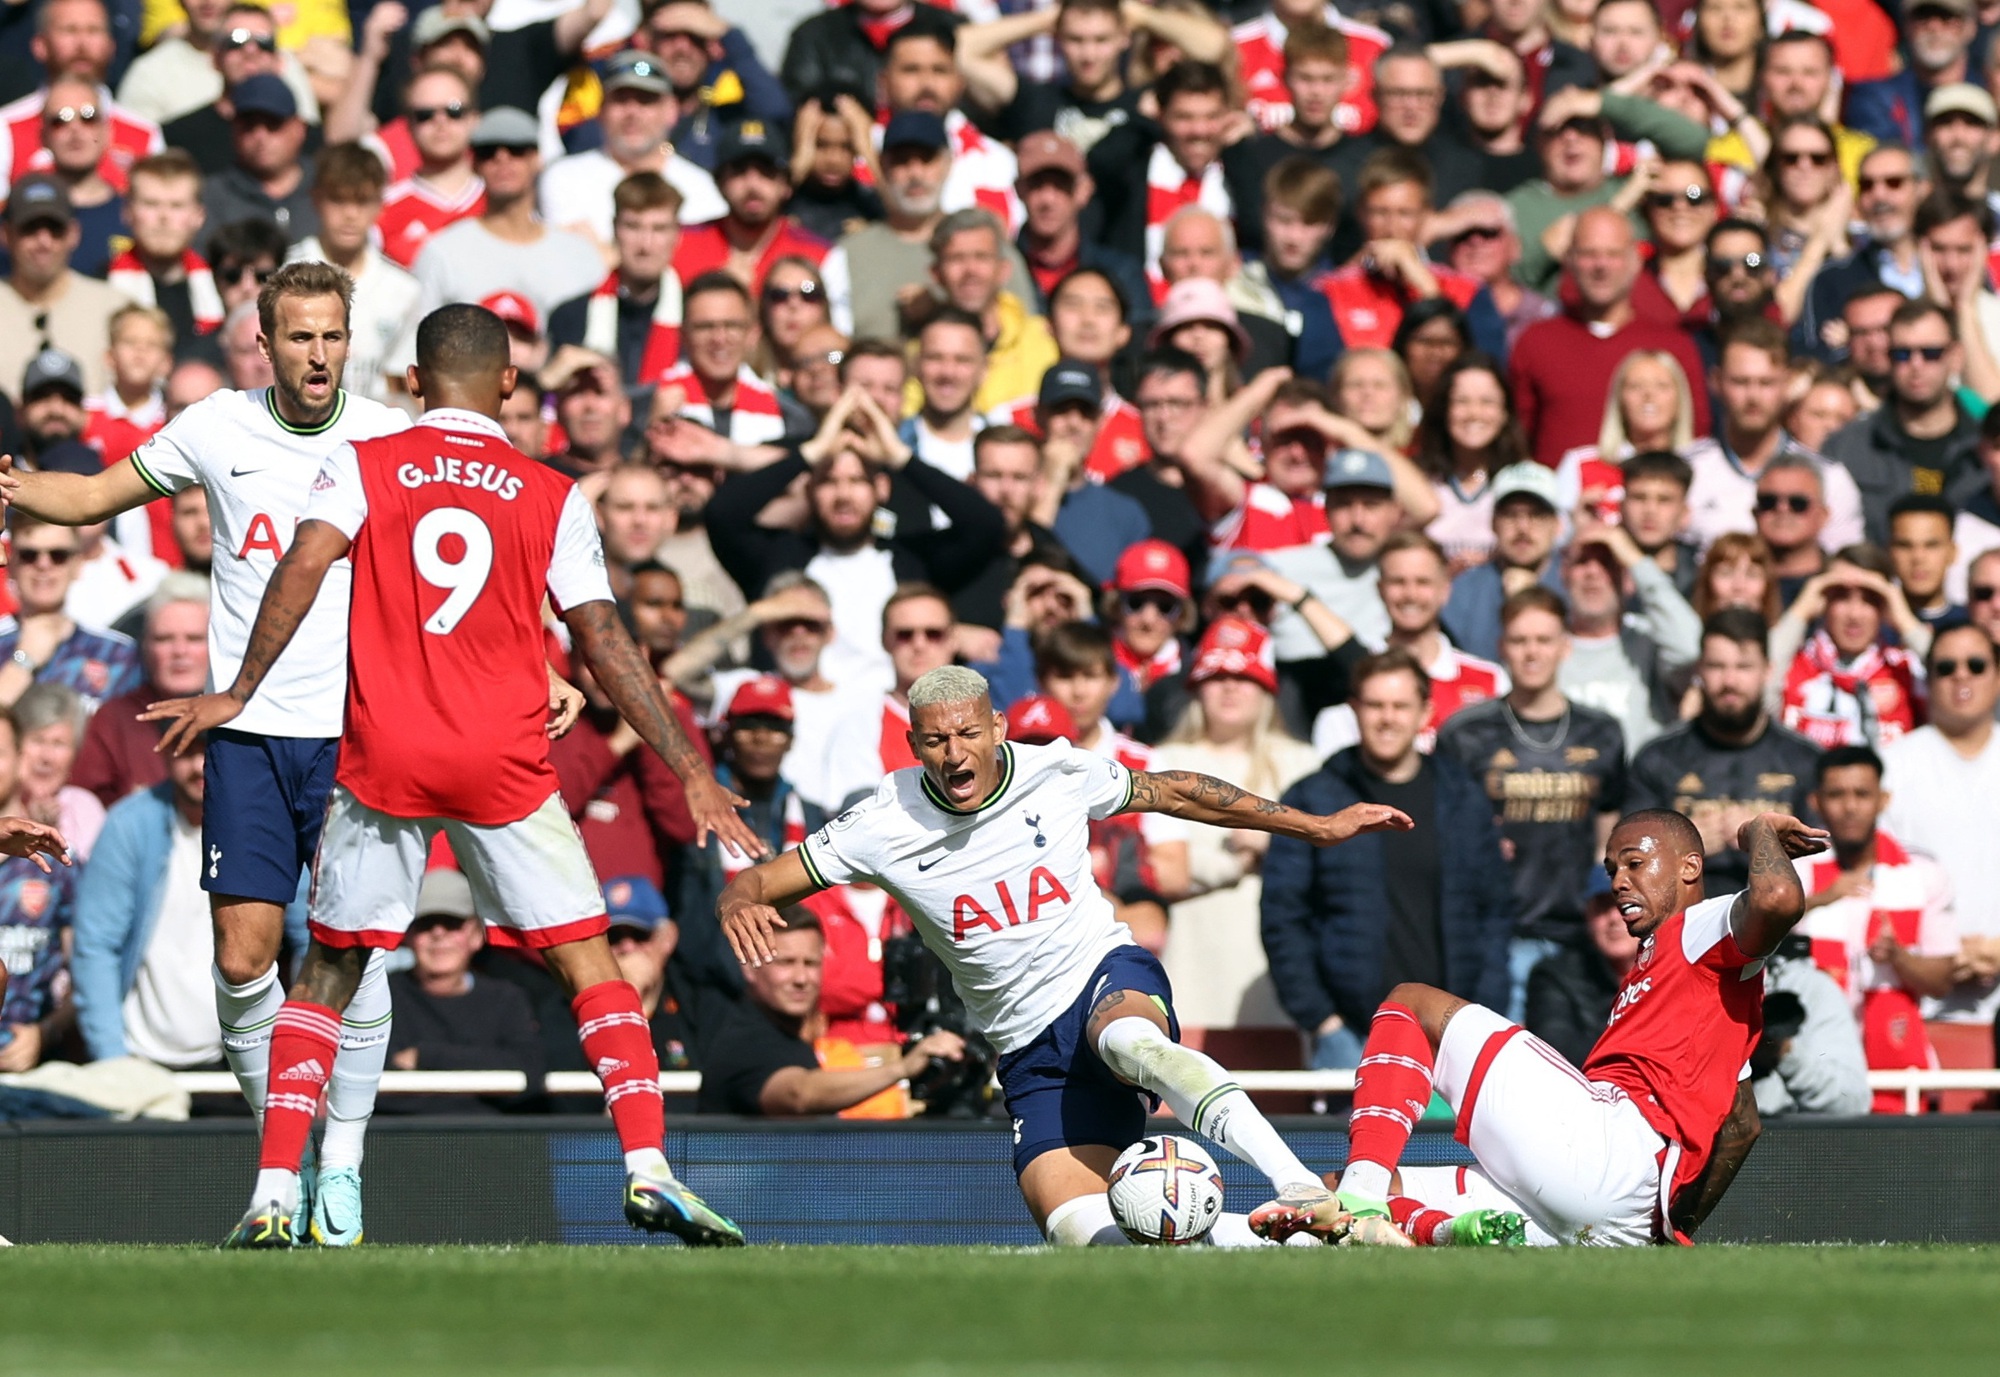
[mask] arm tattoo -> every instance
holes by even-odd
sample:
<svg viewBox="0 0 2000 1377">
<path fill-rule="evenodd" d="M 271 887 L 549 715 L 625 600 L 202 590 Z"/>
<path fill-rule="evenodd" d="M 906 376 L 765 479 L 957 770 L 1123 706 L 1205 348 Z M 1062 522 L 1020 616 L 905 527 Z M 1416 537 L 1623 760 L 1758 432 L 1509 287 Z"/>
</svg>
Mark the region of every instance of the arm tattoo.
<svg viewBox="0 0 2000 1377">
<path fill-rule="evenodd" d="M 1730 1114 L 1720 1127 L 1710 1158 L 1701 1175 L 1685 1187 L 1673 1203 L 1673 1226 L 1691 1236 L 1719 1204 L 1761 1133 L 1761 1123 L 1750 1082 L 1739 1082 L 1735 1103 Z"/>
<path fill-rule="evenodd" d="M 1752 826 L 1748 873 L 1753 883 L 1760 878 L 1776 878 L 1796 883 L 1796 872 L 1773 828 L 1761 824 Z"/>
<path fill-rule="evenodd" d="M 1302 820 L 1304 816 L 1286 806 L 1258 796 L 1212 776 L 1182 769 L 1156 772 L 1133 771 L 1132 798 L 1127 811 L 1157 812 L 1222 826 L 1281 832 L 1285 814 Z"/>
<path fill-rule="evenodd" d="M 595 677 L 621 715 L 684 782 L 707 775 L 707 765 L 686 736 L 661 689 L 658 678 L 617 617 L 613 603 L 593 600 L 570 611 L 565 618 L 577 645 Z"/>
<path fill-rule="evenodd" d="M 295 533 L 294 542 L 279 561 L 267 585 L 235 682 L 228 691 L 240 702 L 248 702 L 283 652 L 312 608 L 325 576 L 327 564 L 300 554 L 302 542 Z"/>
</svg>

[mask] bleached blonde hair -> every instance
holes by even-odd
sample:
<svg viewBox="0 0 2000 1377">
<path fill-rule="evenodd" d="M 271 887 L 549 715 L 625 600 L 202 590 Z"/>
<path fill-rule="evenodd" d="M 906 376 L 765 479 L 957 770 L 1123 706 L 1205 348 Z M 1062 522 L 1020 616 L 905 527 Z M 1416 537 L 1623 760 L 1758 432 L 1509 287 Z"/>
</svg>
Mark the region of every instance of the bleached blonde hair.
<svg viewBox="0 0 2000 1377">
<path fill-rule="evenodd" d="M 983 675 L 965 666 L 947 665 L 926 672 L 912 684 L 908 693 L 908 706 L 913 713 L 918 709 L 936 705 L 974 701 L 991 697 L 990 685 Z"/>
</svg>

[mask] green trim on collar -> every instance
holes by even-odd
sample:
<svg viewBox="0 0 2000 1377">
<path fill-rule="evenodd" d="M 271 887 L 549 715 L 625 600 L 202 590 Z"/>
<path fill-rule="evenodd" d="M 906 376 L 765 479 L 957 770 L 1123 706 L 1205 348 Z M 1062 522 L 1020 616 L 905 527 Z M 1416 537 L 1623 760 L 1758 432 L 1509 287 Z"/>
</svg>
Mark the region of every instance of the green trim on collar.
<svg viewBox="0 0 2000 1377">
<path fill-rule="evenodd" d="M 942 811 L 956 816 L 970 816 L 984 811 L 1000 803 L 1006 795 L 1015 775 L 1015 757 L 1009 742 L 1002 742 L 1003 770 L 999 783 L 987 800 L 969 809 L 960 809 L 947 802 L 934 786 L 927 772 L 923 774 L 921 787 L 926 799 Z"/>
<path fill-rule="evenodd" d="M 326 420 L 317 426 L 301 427 L 288 422 L 279 412 L 275 404 L 276 388 L 272 386 L 265 389 L 267 413 L 280 428 L 289 433 L 297 435 L 315 435 L 323 433 L 335 425 L 341 418 L 344 412 L 347 395 L 343 389 L 337 389 L 336 405 Z"/>
</svg>

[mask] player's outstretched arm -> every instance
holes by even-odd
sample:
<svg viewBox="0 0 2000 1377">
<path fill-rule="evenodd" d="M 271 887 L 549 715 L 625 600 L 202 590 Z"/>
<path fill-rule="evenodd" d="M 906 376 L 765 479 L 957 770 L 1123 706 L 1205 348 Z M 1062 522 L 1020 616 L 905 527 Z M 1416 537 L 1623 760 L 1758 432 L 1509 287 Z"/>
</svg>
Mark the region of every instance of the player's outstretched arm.
<svg viewBox="0 0 2000 1377">
<path fill-rule="evenodd" d="M 721 786 L 685 734 L 662 691 L 657 676 L 620 621 L 611 602 L 600 600 L 584 603 L 563 613 L 575 646 L 623 718 L 682 780 L 687 803 L 696 825 L 696 846 L 704 846 L 712 835 L 738 855 L 763 858 L 770 851 L 763 841 L 736 813 L 749 803 Z"/>
<path fill-rule="evenodd" d="M 129 458 L 91 475 L 19 470 L 12 455 L 0 455 L 0 502 L 52 524 L 71 526 L 94 524 L 141 505 L 162 494 L 146 481 Z"/>
<path fill-rule="evenodd" d="M 352 543 L 347 535 L 331 523 L 309 519 L 298 524 L 291 545 L 277 565 L 267 585 L 235 681 L 224 691 L 154 703 L 139 715 L 141 720 L 169 720 L 169 724 L 156 750 L 179 756 L 205 732 L 235 719 L 255 693 L 312 608 L 329 568 L 348 553 Z"/>
<path fill-rule="evenodd" d="M 51 857 L 67 867 L 72 864 L 69 847 L 59 830 L 52 826 L 21 817 L 0 817 L 0 854 L 31 859 L 45 873 L 52 873 Z"/>
<path fill-rule="evenodd" d="M 1767 811 L 1741 826 L 1736 843 L 1749 857 L 1748 883 L 1730 915 L 1732 931 L 1739 947 L 1748 957 L 1769 955 L 1802 918 L 1806 896 L 1792 860 L 1826 850 L 1827 831 L 1809 827 L 1787 814 Z"/>
<path fill-rule="evenodd" d="M 723 931 L 739 961 L 749 966 L 758 966 L 775 955 L 769 939 L 772 932 L 787 926 L 778 909 L 809 897 L 821 887 L 811 879 L 800 853 L 795 849 L 743 871 L 727 884 L 718 901 L 718 917 Z"/>
<path fill-rule="evenodd" d="M 1683 1187 L 1670 1203 L 1670 1222 L 1677 1231 L 1691 1237 L 1721 1200 L 1761 1133 L 1761 1120 L 1750 1080 L 1739 1081 L 1734 1107 L 1719 1129 L 1713 1150 L 1700 1176 Z"/>
<path fill-rule="evenodd" d="M 1329 816 L 1314 815 L 1259 796 L 1211 776 L 1190 771 L 1132 772 L 1132 795 L 1125 812 L 1154 812 L 1228 828 L 1255 830 L 1304 840 L 1316 846 L 1333 846 L 1366 832 L 1413 829 L 1415 823 L 1402 811 L 1381 804 L 1356 804 Z"/>
</svg>

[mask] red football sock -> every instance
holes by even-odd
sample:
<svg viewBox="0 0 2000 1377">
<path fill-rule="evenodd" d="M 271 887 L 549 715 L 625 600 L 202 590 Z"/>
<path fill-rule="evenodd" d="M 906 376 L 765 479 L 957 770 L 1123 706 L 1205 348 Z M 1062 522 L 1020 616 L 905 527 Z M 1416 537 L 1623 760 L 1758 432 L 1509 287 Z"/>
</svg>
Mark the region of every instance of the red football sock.
<svg viewBox="0 0 2000 1377">
<path fill-rule="evenodd" d="M 1441 1238 L 1454 1217 L 1406 1196 L 1392 1196 L 1388 1202 L 1389 1213 L 1393 1222 L 1419 1246 L 1443 1246 Z"/>
<path fill-rule="evenodd" d="M 583 1051 L 603 1085 L 606 1102 L 624 1151 L 662 1148 L 664 1139 L 664 1104 L 658 1081 L 659 1068 L 649 1026 L 635 989 L 621 978 L 597 984 L 578 993 L 571 1003 Z"/>
<path fill-rule="evenodd" d="M 269 1046 L 269 1076 L 259 1162 L 260 1168 L 297 1172 L 322 1093 L 330 1076 L 341 1034 L 341 1013 L 322 1005 L 291 999 L 277 1013 Z"/>
<path fill-rule="evenodd" d="M 1426 1036 L 1412 1011 L 1403 1005 L 1385 1001 L 1374 1018 L 1357 1072 L 1357 1085 L 1350 1120 L 1350 1165 L 1373 1164 L 1384 1179 L 1395 1167 L 1414 1127 L 1428 1106 L 1432 1093 L 1433 1053 Z M 1373 1182 L 1376 1173 L 1368 1172 L 1360 1179 Z M 1387 1195 L 1385 1179 L 1382 1194 Z"/>
</svg>

